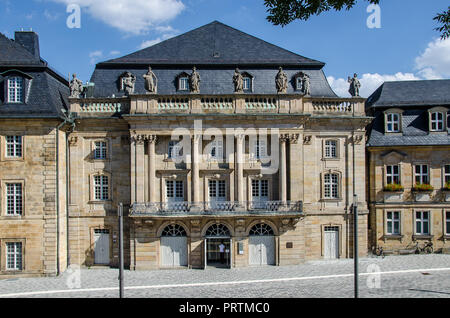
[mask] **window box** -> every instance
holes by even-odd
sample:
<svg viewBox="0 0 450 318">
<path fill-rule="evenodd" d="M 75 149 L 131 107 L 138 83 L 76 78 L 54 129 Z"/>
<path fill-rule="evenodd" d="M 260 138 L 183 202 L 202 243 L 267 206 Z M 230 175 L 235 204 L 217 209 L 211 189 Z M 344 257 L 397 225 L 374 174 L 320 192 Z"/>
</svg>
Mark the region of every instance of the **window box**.
<svg viewBox="0 0 450 318">
<path fill-rule="evenodd" d="M 393 183 L 394 184 L 389 184 L 384 187 L 383 191 L 386 192 L 404 192 L 404 187 L 402 185 Z"/>
</svg>

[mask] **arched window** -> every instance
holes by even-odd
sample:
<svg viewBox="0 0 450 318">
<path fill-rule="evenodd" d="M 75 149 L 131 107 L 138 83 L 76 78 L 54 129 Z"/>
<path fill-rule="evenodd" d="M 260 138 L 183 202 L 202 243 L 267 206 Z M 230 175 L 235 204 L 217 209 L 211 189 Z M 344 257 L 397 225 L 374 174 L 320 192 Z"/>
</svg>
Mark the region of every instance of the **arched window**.
<svg viewBox="0 0 450 318">
<path fill-rule="evenodd" d="M 166 237 L 182 237 L 187 236 L 185 229 L 181 226 L 177 224 L 170 224 L 172 225 L 168 225 L 163 231 L 161 236 Z"/>
<path fill-rule="evenodd" d="M 229 229 L 225 225 L 221 224 L 215 224 L 211 226 L 210 226 L 206 232 L 206 236 L 209 237 L 227 237 L 231 236 Z"/>
<path fill-rule="evenodd" d="M 254 226 L 253 226 L 249 233 L 250 236 L 273 236 L 274 234 L 273 228 L 266 224 L 261 223 Z"/>
</svg>

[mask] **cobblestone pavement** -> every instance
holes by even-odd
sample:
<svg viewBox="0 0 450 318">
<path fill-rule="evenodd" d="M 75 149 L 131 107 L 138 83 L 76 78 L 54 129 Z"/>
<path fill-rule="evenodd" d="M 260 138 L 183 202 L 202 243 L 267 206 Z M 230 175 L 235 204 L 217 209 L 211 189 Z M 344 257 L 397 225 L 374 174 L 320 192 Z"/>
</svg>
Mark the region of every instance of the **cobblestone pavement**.
<svg viewBox="0 0 450 318">
<path fill-rule="evenodd" d="M 353 296 L 353 260 L 346 259 L 334 261 L 312 261 L 296 266 L 268 267 L 257 267 L 235 269 L 179 270 L 138 271 L 125 271 L 125 297 L 178 298 L 236 298 L 331 297 L 348 298 Z M 381 297 L 385 298 L 400 297 L 414 298 L 441 297 L 450 298 L 450 255 L 429 255 L 391 256 L 384 258 L 365 258 L 360 260 L 360 297 Z M 76 285 L 76 274 L 67 272 L 57 278 L 29 278 L 0 280 L 0 297 L 51 297 L 74 298 L 105 298 L 118 297 L 118 269 L 82 269 L 79 273 L 81 285 Z M 379 288 L 369 288 L 368 286 L 376 287 L 377 277 L 366 274 L 376 269 L 381 271 Z M 81 288 L 81 290 L 71 289 L 67 286 Z"/>
</svg>

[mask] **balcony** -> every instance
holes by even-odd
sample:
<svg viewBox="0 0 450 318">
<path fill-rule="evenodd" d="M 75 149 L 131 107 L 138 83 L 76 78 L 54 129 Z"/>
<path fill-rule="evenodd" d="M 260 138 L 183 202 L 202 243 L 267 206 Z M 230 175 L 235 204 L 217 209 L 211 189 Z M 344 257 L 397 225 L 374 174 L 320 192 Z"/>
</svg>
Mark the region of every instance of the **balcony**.
<svg viewBox="0 0 450 318">
<path fill-rule="evenodd" d="M 301 216 L 303 213 L 303 205 L 301 201 L 291 202 L 275 201 L 255 202 L 247 201 L 243 202 L 227 201 L 221 202 L 197 202 L 155 203 L 136 203 L 131 206 L 130 213 L 130 217 L 149 217 L 196 216 L 278 216 Z"/>
</svg>

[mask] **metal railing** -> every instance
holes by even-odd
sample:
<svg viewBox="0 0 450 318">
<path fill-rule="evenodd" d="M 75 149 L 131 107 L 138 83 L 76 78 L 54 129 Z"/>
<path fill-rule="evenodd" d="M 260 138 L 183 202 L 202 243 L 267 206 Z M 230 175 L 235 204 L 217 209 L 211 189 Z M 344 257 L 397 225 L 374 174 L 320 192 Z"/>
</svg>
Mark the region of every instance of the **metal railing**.
<svg viewBox="0 0 450 318">
<path fill-rule="evenodd" d="M 212 215 L 219 214 L 223 215 L 242 214 L 297 214 L 303 212 L 303 205 L 301 201 L 246 201 L 242 202 L 234 201 L 219 201 L 217 202 L 178 202 L 138 203 L 134 203 L 131 207 L 130 215 L 134 216 L 145 215 L 186 215 L 193 214 Z"/>
</svg>

